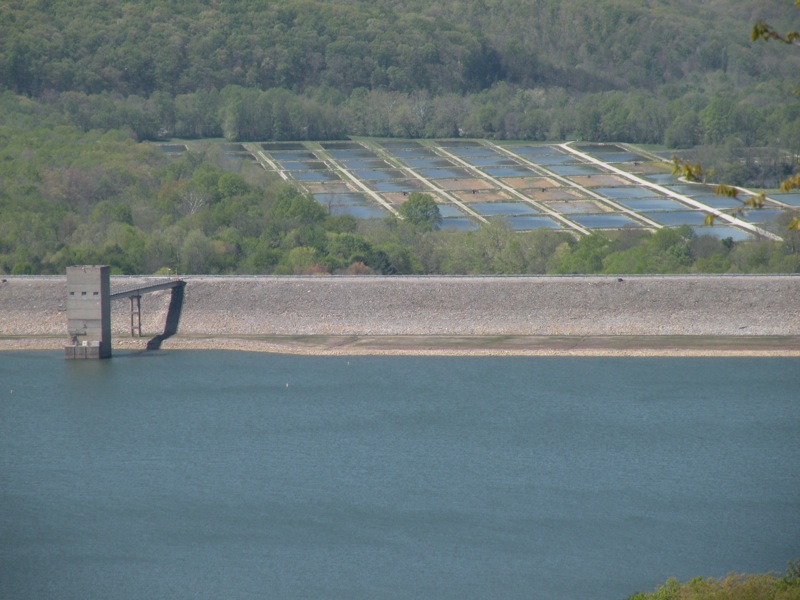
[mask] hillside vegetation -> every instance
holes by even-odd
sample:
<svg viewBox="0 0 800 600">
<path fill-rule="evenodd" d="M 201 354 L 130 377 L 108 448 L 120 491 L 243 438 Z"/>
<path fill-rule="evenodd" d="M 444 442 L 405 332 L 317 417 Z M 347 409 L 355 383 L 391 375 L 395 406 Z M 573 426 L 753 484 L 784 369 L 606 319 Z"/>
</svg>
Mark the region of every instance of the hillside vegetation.
<svg viewBox="0 0 800 600">
<path fill-rule="evenodd" d="M 800 561 L 789 562 L 788 571 L 784 575 L 764 574 L 730 574 L 722 578 L 695 578 L 682 584 L 676 578 L 670 578 L 652 593 L 638 593 L 631 596 L 626 600 L 800 600 Z"/>
<path fill-rule="evenodd" d="M 698 2 L 689 0 L 667 0 L 641 3 L 634 0 L 575 1 L 541 0 L 414 0 L 403 2 L 352 0 L 184 0 L 105 1 L 9 0 L 0 9 L 4 33 L 1 77 L 17 92 L 38 97 L 46 91 L 149 96 L 158 91 L 176 95 L 232 85 L 263 89 L 279 87 L 299 92 L 325 86 L 346 94 L 357 88 L 440 93 L 479 91 L 499 81 L 529 86 L 560 86 L 577 92 L 606 89 L 657 88 L 665 84 L 711 84 L 711 79 L 736 87 L 795 75 L 797 63 L 767 48 L 751 48 L 747 41 L 752 19 L 763 17 L 779 27 L 791 24 L 792 6 L 784 0 Z"/>
<path fill-rule="evenodd" d="M 790 271 L 798 269 L 798 240 L 733 245 L 695 238 L 687 231 L 653 237 L 625 234 L 615 240 L 597 236 L 578 241 L 549 232 L 512 234 L 499 225 L 469 234 L 444 234 L 393 223 L 368 224 L 331 216 L 257 169 L 229 163 L 212 147 L 199 144 L 185 157 L 172 161 L 143 142 L 173 138 L 247 140 L 332 139 L 355 135 L 390 137 L 486 137 L 502 139 L 623 141 L 689 149 L 728 183 L 772 188 L 792 171 L 800 145 L 800 103 L 792 100 L 800 56 L 780 45 L 747 42 L 754 18 L 763 18 L 779 29 L 796 28 L 797 8 L 788 0 L 689 2 L 513 0 L 370 1 L 260 0 L 88 0 L 84 2 L 7 0 L 0 9 L 0 272 L 53 272 L 75 262 L 104 262 L 127 274 L 169 269 L 185 272 L 338 272 L 349 269 L 380 273 Z"/>
</svg>

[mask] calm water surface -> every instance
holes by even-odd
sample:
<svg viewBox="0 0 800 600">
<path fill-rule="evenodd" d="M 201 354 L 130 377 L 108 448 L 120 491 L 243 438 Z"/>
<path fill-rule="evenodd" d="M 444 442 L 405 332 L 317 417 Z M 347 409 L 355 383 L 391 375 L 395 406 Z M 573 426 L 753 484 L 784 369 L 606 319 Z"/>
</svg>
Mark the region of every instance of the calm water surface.
<svg viewBox="0 0 800 600">
<path fill-rule="evenodd" d="M 108 362 L 66 363 L 58 352 L 0 353 L 0 599 L 276 598 L 473 598 L 622 599 L 639 590 L 649 591 L 668 577 L 720 576 L 730 571 L 783 571 L 788 560 L 800 557 L 800 362 L 796 359 L 702 359 L 295 357 L 244 353 L 170 351 L 119 354 Z"/>
</svg>

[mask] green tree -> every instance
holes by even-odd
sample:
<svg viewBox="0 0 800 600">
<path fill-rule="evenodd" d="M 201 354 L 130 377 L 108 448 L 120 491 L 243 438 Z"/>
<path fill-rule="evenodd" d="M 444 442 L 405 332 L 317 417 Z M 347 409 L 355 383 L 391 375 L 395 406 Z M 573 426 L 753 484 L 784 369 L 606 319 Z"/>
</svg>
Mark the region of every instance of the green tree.
<svg viewBox="0 0 800 600">
<path fill-rule="evenodd" d="M 327 246 L 329 261 L 332 270 L 339 270 L 344 269 L 354 263 L 358 262 L 367 265 L 370 261 L 373 250 L 372 246 L 367 240 L 360 236 L 349 233 L 330 234 Z"/>
<path fill-rule="evenodd" d="M 318 251 L 314 248 L 299 246 L 292 249 L 285 254 L 276 268 L 276 273 L 289 275 L 318 274 L 325 273 L 326 269 L 321 265 Z"/>
<path fill-rule="evenodd" d="M 281 190 L 277 199 L 269 211 L 268 216 L 278 222 L 286 230 L 304 225 L 310 225 L 323 222 L 327 216 L 326 209 L 312 198 L 300 194 L 296 189 L 287 185 Z"/>
<path fill-rule="evenodd" d="M 36 273 L 32 264 L 26 261 L 17 261 L 14 265 L 11 271 L 11 275 L 31 275 Z"/>
<path fill-rule="evenodd" d="M 696 112 L 690 110 L 688 111 L 679 113 L 672 122 L 666 129 L 664 133 L 664 144 L 671 148 L 677 149 L 694 147 L 702 141 L 702 135 L 703 127 L 700 118 Z"/>
<path fill-rule="evenodd" d="M 720 144 L 725 141 L 728 136 L 733 134 L 735 130 L 735 104 L 733 100 L 730 96 L 717 96 L 703 110 L 700 114 L 704 129 L 704 138 L 706 143 L 711 144 Z"/>
<path fill-rule="evenodd" d="M 200 230 L 193 230 L 187 234 L 180 248 L 179 255 L 181 263 L 181 271 L 187 273 L 200 273 L 209 272 L 209 265 L 214 250 L 211 242 Z"/>
<path fill-rule="evenodd" d="M 244 195 L 250 192 L 251 188 L 242 176 L 236 173 L 227 172 L 220 175 L 217 181 L 217 191 L 222 198 L 232 198 L 236 196 Z"/>
<path fill-rule="evenodd" d="M 398 210 L 399 214 L 412 226 L 421 230 L 430 231 L 438 229 L 441 225 L 442 219 L 438 206 L 433 197 L 429 194 L 418 192 L 412 192 Z"/>
<path fill-rule="evenodd" d="M 555 273 L 568 274 L 590 274 L 602 272 L 603 267 L 603 260 L 611 250 L 612 246 L 611 241 L 604 235 L 597 233 L 593 233 L 581 238 L 570 246 L 570 251 L 561 257 L 555 268 Z"/>
</svg>

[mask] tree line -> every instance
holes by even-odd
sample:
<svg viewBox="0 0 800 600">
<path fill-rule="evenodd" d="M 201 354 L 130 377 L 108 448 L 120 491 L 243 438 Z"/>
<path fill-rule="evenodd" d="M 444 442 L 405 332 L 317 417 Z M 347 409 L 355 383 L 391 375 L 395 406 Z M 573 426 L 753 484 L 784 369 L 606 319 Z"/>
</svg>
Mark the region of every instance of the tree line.
<svg viewBox="0 0 800 600">
<path fill-rule="evenodd" d="M 773 187 L 793 171 L 800 148 L 800 113 L 795 105 L 754 105 L 752 98 L 736 99 L 732 92 L 696 101 L 694 107 L 687 107 L 687 98 L 668 100 L 646 91 L 590 93 L 577 100 L 561 89 L 532 90 L 501 83 L 479 94 L 447 94 L 432 96 L 424 91 L 411 93 L 357 88 L 346 98 L 330 90 L 314 90 L 313 95 L 299 94 L 280 88 L 261 90 L 233 86 L 171 97 L 159 91 L 146 99 L 137 96 L 89 95 L 77 91 L 52 95 L 39 111 L 60 113 L 63 121 L 86 131 L 129 130 L 136 140 L 224 138 L 229 141 L 278 140 L 334 140 L 350 136 L 420 138 L 478 137 L 483 138 L 546 141 L 569 139 L 663 145 L 680 151 L 689 160 L 700 159 L 722 179 L 739 186 Z"/>
</svg>

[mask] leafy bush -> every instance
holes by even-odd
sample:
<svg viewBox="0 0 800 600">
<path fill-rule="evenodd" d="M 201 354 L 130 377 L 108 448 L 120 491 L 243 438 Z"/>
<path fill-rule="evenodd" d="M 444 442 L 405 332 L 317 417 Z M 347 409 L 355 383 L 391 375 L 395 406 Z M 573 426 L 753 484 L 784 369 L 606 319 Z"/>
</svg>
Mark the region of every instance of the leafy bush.
<svg viewBox="0 0 800 600">
<path fill-rule="evenodd" d="M 627 600 L 800 600 L 800 560 L 789 563 L 789 568 L 783 576 L 776 576 L 772 574 L 758 574 L 752 575 L 732 573 L 722 578 L 694 578 L 683 584 L 679 583 L 677 579 L 671 578 L 651 593 L 639 593 L 629 596 Z"/>
</svg>

